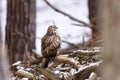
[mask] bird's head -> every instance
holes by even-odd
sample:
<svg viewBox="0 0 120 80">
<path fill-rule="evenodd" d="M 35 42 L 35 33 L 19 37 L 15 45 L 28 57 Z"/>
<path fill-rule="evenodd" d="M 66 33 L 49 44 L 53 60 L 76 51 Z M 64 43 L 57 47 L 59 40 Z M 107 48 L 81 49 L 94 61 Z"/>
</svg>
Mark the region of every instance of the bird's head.
<svg viewBox="0 0 120 80">
<path fill-rule="evenodd" d="M 47 32 L 48 34 L 52 34 L 56 33 L 58 28 L 54 25 L 50 25 L 48 28 Z"/>
</svg>

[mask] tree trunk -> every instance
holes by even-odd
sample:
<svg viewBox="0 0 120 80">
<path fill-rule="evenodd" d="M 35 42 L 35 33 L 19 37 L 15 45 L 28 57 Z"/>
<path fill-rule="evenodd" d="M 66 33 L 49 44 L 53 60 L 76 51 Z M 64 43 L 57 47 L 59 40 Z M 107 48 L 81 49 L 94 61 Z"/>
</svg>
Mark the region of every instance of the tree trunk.
<svg viewBox="0 0 120 80">
<path fill-rule="evenodd" d="M 99 13 L 102 14 L 101 19 L 101 25 L 102 23 L 101 27 L 103 27 L 103 31 L 104 45 L 104 58 L 103 62 L 104 60 L 103 68 L 102 73 L 103 71 L 104 80 L 120 80 L 120 61 L 119 63 L 120 55 L 120 0 L 102 0 L 101 11 L 103 13 Z"/>
<path fill-rule="evenodd" d="M 14 63 L 14 62 L 19 60 L 23 60 L 23 59 L 25 56 L 26 51 L 30 52 L 31 50 L 31 49 L 35 48 L 35 25 L 36 9 L 36 0 L 7 0 L 7 16 L 6 33 L 6 42 L 8 50 L 8 52 L 10 63 Z"/>
<path fill-rule="evenodd" d="M 98 15 L 99 11 L 99 4 L 100 0 L 88 0 L 89 16 L 89 19 L 92 26 L 92 30 L 93 36 L 92 34 L 92 39 L 89 44 L 88 46 L 98 46 L 97 41 L 100 40 L 101 36 L 101 28 L 99 26 L 100 22 L 99 24 L 99 19 Z"/>
<path fill-rule="evenodd" d="M 92 25 L 95 26 L 97 25 L 97 18 L 98 8 L 99 4 L 98 6 L 99 3 L 97 2 L 100 0 L 88 0 L 88 4 L 89 12 L 89 18 Z"/>
</svg>

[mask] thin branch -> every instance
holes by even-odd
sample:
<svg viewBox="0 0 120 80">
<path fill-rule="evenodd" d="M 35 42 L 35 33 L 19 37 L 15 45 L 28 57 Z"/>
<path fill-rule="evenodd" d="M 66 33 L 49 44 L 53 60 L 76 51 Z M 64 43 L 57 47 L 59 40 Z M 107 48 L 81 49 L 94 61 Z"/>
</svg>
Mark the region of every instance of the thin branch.
<svg viewBox="0 0 120 80">
<path fill-rule="evenodd" d="M 86 25 L 80 24 L 73 23 L 70 25 L 79 26 L 84 26 Z"/>
<path fill-rule="evenodd" d="M 78 48 L 80 47 L 70 42 L 63 40 L 61 41 L 72 46 L 76 48 Z M 36 37 L 36 39 L 41 39 L 41 37 Z"/>
<path fill-rule="evenodd" d="M 66 43 L 74 47 L 74 48 L 78 48 L 80 47 L 76 45 L 67 41 L 62 40 L 62 42 Z"/>
<path fill-rule="evenodd" d="M 57 12 L 58 12 L 70 18 L 70 19 L 83 24 L 84 26 L 93 27 L 91 25 L 85 22 L 78 19 L 77 19 L 71 15 L 67 13 L 62 11 L 63 10 L 60 10 L 54 6 L 46 0 L 43 0 L 47 5 Z"/>
<path fill-rule="evenodd" d="M 71 23 L 71 25 L 78 26 L 83 27 L 81 26 L 93 28 L 92 24 L 91 26 L 87 26 L 83 24 L 78 24 L 80 23 L 76 24 L 78 23 Z"/>
</svg>

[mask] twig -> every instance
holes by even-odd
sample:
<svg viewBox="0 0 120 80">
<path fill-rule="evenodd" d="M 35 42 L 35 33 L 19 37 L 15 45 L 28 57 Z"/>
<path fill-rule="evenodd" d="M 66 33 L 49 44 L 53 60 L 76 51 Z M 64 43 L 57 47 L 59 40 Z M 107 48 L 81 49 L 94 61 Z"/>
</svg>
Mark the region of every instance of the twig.
<svg viewBox="0 0 120 80">
<path fill-rule="evenodd" d="M 83 35 L 83 49 L 85 46 L 85 37 Z"/>
<path fill-rule="evenodd" d="M 88 26 L 86 26 L 83 24 L 81 24 L 71 23 L 71 25 L 83 27 L 82 26 L 93 28 L 93 26 L 92 25 Z"/>
<path fill-rule="evenodd" d="M 71 25 L 78 26 L 83 26 L 85 25 L 79 24 L 71 23 Z"/>
<path fill-rule="evenodd" d="M 78 46 L 74 44 L 64 40 L 61 41 L 65 43 L 66 43 L 76 48 L 80 48 Z"/>
<path fill-rule="evenodd" d="M 63 40 L 61 41 L 72 46 L 76 48 L 78 48 L 80 47 L 76 45 L 67 41 Z M 41 37 L 36 37 L 37 39 L 41 39 Z"/>
<path fill-rule="evenodd" d="M 77 19 L 71 15 L 62 11 L 63 10 L 60 10 L 54 6 L 46 0 L 43 0 L 46 4 L 57 12 L 58 12 L 64 15 L 77 22 L 81 23 L 85 26 L 93 27 L 91 25 L 89 24 L 88 24 L 85 22 L 78 19 Z"/>
</svg>

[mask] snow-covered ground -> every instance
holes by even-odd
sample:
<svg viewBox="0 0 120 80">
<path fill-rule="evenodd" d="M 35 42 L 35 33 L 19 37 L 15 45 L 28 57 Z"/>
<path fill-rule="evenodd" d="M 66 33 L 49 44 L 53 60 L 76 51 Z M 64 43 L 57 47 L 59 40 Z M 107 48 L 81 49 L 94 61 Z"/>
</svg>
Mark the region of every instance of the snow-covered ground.
<svg viewBox="0 0 120 80">
<path fill-rule="evenodd" d="M 82 43 L 83 37 L 84 35 L 85 41 L 88 41 L 90 38 L 91 33 L 91 29 L 90 28 L 71 25 L 72 23 L 76 23 L 76 22 L 71 20 L 67 17 L 66 17 L 63 15 L 57 12 L 56 12 L 52 9 L 46 4 L 45 3 L 43 0 L 37 0 L 37 6 L 36 4 L 37 9 L 36 24 L 36 35 L 37 33 L 36 37 L 40 37 L 41 38 L 46 32 L 46 30 L 49 25 L 53 25 L 55 22 L 55 25 L 59 28 L 58 31 L 63 41 L 64 40 L 75 44 Z M 81 20 L 87 23 L 89 23 L 88 15 L 88 11 L 87 0 L 61 0 L 63 1 L 59 0 L 47 0 L 57 8 L 65 12 L 70 14 L 76 18 Z M 2 2 L 2 20 L 3 32 L 5 29 L 5 25 L 6 21 L 5 23 L 6 17 L 6 0 L 1 0 Z M 41 40 L 37 38 L 36 39 L 36 51 L 40 53 Z M 64 43 L 62 43 L 62 48 L 66 48 L 68 45 Z"/>
</svg>

